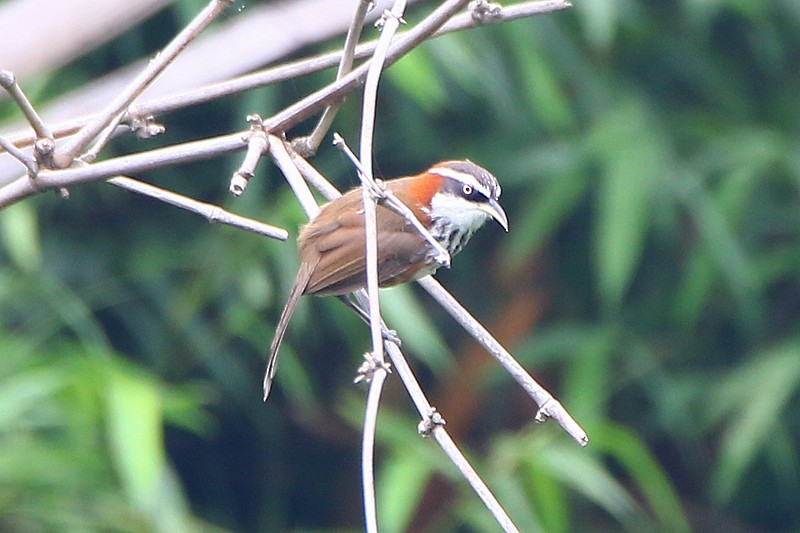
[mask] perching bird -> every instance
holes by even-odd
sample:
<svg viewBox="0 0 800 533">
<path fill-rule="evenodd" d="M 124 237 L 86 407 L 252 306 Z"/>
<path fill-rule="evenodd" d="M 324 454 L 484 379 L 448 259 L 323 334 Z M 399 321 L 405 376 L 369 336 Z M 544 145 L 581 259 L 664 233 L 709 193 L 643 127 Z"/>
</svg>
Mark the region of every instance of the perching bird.
<svg viewBox="0 0 800 533">
<path fill-rule="evenodd" d="M 323 295 L 343 295 L 365 287 L 366 283 L 364 214 L 361 188 L 356 188 L 324 205 L 317 216 L 301 229 L 298 240 L 301 263 L 290 295 L 282 311 L 270 349 L 264 381 L 264 401 L 268 397 L 276 369 L 279 348 L 299 298 L 304 294 Z M 495 177 L 482 167 L 466 161 L 442 161 L 419 175 L 385 180 L 382 184 L 408 207 L 438 242 L 453 256 L 459 252 L 478 228 L 491 216 L 508 231 L 507 216 L 498 201 L 501 189 Z M 435 249 L 405 218 L 388 207 L 377 204 L 378 277 L 380 286 L 387 287 L 417 279 L 433 273 L 438 267 Z"/>
</svg>

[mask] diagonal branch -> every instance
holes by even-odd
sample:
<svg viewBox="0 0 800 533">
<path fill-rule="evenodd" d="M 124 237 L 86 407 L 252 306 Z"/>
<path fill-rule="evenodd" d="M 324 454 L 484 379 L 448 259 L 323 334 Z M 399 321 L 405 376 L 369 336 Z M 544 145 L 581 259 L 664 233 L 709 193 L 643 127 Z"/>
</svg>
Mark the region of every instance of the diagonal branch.
<svg viewBox="0 0 800 533">
<path fill-rule="evenodd" d="M 539 407 L 535 417 L 536 422 L 544 422 L 548 417 L 556 420 L 568 434 L 582 446 L 588 445 L 588 437 L 586 433 L 559 402 L 543 387 L 533 379 L 530 375 L 496 339 L 492 336 L 480 322 L 476 319 L 432 276 L 426 276 L 417 282 L 447 311 L 455 318 L 457 322 L 480 343 L 484 346 L 487 350 L 511 375 L 534 400 Z"/>
<path fill-rule="evenodd" d="M 98 135 L 109 125 L 114 118 L 119 115 L 168 67 L 181 51 L 205 29 L 227 6 L 231 4 L 233 0 L 211 0 L 207 6 L 162 50 L 130 84 L 90 122 L 83 127 L 76 135 L 68 140 L 63 147 L 57 149 L 53 156 L 53 163 L 58 168 L 68 168 L 74 160 L 89 144 Z"/>
<path fill-rule="evenodd" d="M 35 185 L 25 176 L 16 179 L 0 188 L 0 208 L 21 200 L 38 192 L 123 175 L 130 174 L 174 164 L 211 158 L 240 149 L 246 145 L 242 138 L 242 133 L 238 132 L 208 139 L 195 141 L 111 159 L 85 167 L 39 173 Z M 263 121 L 266 131 L 280 132 L 292 127 L 359 85 L 366 75 L 368 68 L 367 64 L 360 66 L 349 74 L 308 96 L 281 112 Z M 390 47 L 387 57 L 387 65 L 393 62 L 436 32 L 438 26 L 466 4 L 468 0 L 448 0 L 411 30 L 404 32 Z M 522 4 L 525 10 L 516 10 L 506 18 L 542 13 L 568 8 L 571 4 L 566 0 L 544 0 Z M 460 18 L 464 27 L 471 27 L 477 24 L 469 15 Z M 498 16 L 502 19 L 508 7 L 502 10 Z M 329 61 L 339 56 L 330 55 Z M 14 144 L 21 144 L 12 138 Z"/>
<path fill-rule="evenodd" d="M 117 176 L 106 181 L 118 187 L 150 197 L 200 215 L 204 217 L 210 222 L 218 222 L 280 240 L 287 240 L 288 232 L 284 229 L 232 213 L 216 205 L 195 200 L 174 192 L 124 176 Z"/>
<path fill-rule="evenodd" d="M 336 77 L 337 80 L 351 71 L 357 45 L 362 31 L 366 16 L 372 5 L 372 0 L 360 0 L 347 34 Z M 332 124 L 342 102 L 338 102 L 330 105 L 325 109 L 317 124 L 310 135 L 294 139 L 293 144 L 295 150 L 305 157 L 313 155 Z"/>
</svg>

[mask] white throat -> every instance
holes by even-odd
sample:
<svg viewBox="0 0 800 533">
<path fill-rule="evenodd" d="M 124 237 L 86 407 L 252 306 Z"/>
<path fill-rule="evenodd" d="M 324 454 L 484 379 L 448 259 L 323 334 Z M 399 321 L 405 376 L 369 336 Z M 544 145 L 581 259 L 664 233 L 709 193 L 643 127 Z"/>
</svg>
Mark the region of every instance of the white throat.
<svg viewBox="0 0 800 533">
<path fill-rule="evenodd" d="M 431 208 L 428 214 L 432 220 L 432 235 L 453 255 L 459 252 L 467 242 L 475 231 L 483 225 L 489 215 L 485 212 L 475 207 L 473 203 L 461 197 L 448 194 L 435 194 L 431 200 Z"/>
</svg>

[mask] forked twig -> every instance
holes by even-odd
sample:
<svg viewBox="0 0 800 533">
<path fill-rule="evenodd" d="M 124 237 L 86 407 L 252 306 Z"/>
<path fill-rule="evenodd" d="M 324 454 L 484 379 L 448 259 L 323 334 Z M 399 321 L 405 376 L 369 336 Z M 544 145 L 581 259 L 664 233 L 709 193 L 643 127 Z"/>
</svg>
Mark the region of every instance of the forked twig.
<svg viewBox="0 0 800 533">
<path fill-rule="evenodd" d="M 233 0 L 211 0 L 207 6 L 164 48 L 130 84 L 90 122 L 85 125 L 75 136 L 71 138 L 53 154 L 53 163 L 58 168 L 67 168 L 82 151 L 154 81 L 160 73 L 170 65 L 180 52 L 206 28 L 227 6 L 231 4 Z"/>
<path fill-rule="evenodd" d="M 145 116 L 158 115 L 187 107 L 204 103 L 259 87 L 268 86 L 333 67 L 341 63 L 342 51 L 337 50 L 313 57 L 288 62 L 226 80 L 184 90 L 168 95 L 131 104 L 122 122 L 127 122 L 129 115 Z M 531 0 L 501 7 L 500 11 L 487 18 L 478 20 L 469 12 L 456 14 L 430 37 L 433 38 L 454 32 L 498 22 L 503 22 L 566 9 L 572 6 L 568 0 Z M 53 135 L 58 138 L 73 134 L 98 115 L 94 114 L 77 118 L 63 120 L 52 125 Z M 8 140 L 18 147 L 32 145 L 36 138 L 25 132 L 15 132 L 7 136 Z M 374 40 L 358 45 L 354 53 L 355 60 L 371 56 L 378 41 Z M 398 32 L 399 37 L 408 32 Z"/>
<path fill-rule="evenodd" d="M 366 16 L 372 5 L 372 0 L 361 0 L 357 6 L 346 37 L 337 72 L 336 79 L 340 78 L 351 71 L 357 45 L 362 31 Z M 293 140 L 293 148 L 305 157 L 313 155 L 316 151 L 333 122 L 342 102 L 335 102 L 326 107 L 312 133 L 307 136 L 297 138 Z"/>
<path fill-rule="evenodd" d="M 243 147 L 242 133 L 233 133 L 216 137 L 114 158 L 85 167 L 40 173 L 35 184 L 25 176 L 16 179 L 0 188 L 0 209 L 41 191 L 104 179 L 119 175 L 128 175 L 173 164 L 216 157 Z M 265 131 L 284 131 L 305 119 L 354 88 L 364 79 L 368 66 L 362 65 L 349 74 L 299 101 L 285 110 L 263 121 Z M 391 46 L 386 61 L 391 63 L 437 32 L 443 21 L 453 30 L 471 27 L 479 24 L 468 14 L 459 18 L 459 25 L 453 26 L 449 21 L 468 0 L 448 0 L 413 28 L 401 34 Z M 331 54 L 320 60 L 312 59 L 310 64 L 289 65 L 275 74 L 269 71 L 237 83 L 224 83 L 219 87 L 199 96 L 200 100 L 191 100 L 187 95 L 158 101 L 152 107 L 140 106 L 150 111 L 172 109 L 193 102 L 205 101 L 237 89 L 242 89 L 287 78 L 299 72 L 308 72 L 336 64 L 339 55 Z M 496 21 L 565 9 L 571 5 L 568 0 L 542 0 L 503 8 Z M 24 139 L 10 139 L 16 145 L 30 143 Z M 74 123 L 63 127 L 69 129 L 74 128 Z"/>
</svg>

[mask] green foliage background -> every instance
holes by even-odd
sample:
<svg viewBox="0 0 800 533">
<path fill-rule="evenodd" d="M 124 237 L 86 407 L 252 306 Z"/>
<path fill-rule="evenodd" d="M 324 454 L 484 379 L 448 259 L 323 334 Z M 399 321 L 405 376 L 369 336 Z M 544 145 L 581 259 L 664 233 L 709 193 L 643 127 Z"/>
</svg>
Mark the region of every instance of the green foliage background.
<svg viewBox="0 0 800 533">
<path fill-rule="evenodd" d="M 388 71 L 381 88 L 376 155 L 379 172 L 387 177 L 417 171 L 440 159 L 468 157 L 492 170 L 502 182 L 511 231 L 486 226 L 440 279 L 511 348 L 525 366 L 557 396 L 590 433 L 590 447 L 578 448 L 555 424 L 533 425 L 534 406 L 518 387 L 416 287 L 384 291 L 386 311 L 428 392 L 475 465 L 523 531 L 796 531 L 800 526 L 799 396 L 800 378 L 800 5 L 795 2 L 585 0 L 566 12 L 451 35 L 428 43 Z M 273 398 L 263 406 L 259 394 L 265 351 L 297 265 L 294 246 L 219 226 L 101 183 L 75 188 L 68 202 L 46 194 L 0 211 L 0 529 L 12 531 L 356 531 L 361 529 L 359 442 L 364 390 L 349 383 L 369 340 L 365 327 L 333 299 L 310 299 L 302 304 L 289 330 Z M 495 531 L 492 519 L 432 442 L 418 438 L 411 402 L 392 378 L 379 422 L 379 513 L 384 531 Z M 266 163 L 242 200 L 227 197 L 227 177 L 242 154 L 137 176 L 293 230 L 303 215 L 278 173 Z M 169 131 L 163 140 L 116 140 L 111 150 L 119 153 L 242 129 L 247 113 L 275 111 L 331 79 L 331 72 L 163 117 Z M 63 70 L 32 82 L 39 102 L 153 50 L 154 30 L 166 40 L 192 15 L 191 2 L 177 5 Z M 342 188 L 355 183 L 348 165 L 335 150 L 324 146 L 314 162 Z M 358 97 L 350 97 L 334 127 L 350 139 L 357 138 Z M 11 118 L 18 112 L 4 101 L 0 116 Z M 421 6 L 408 12 L 409 21 L 419 20 Z"/>
</svg>

